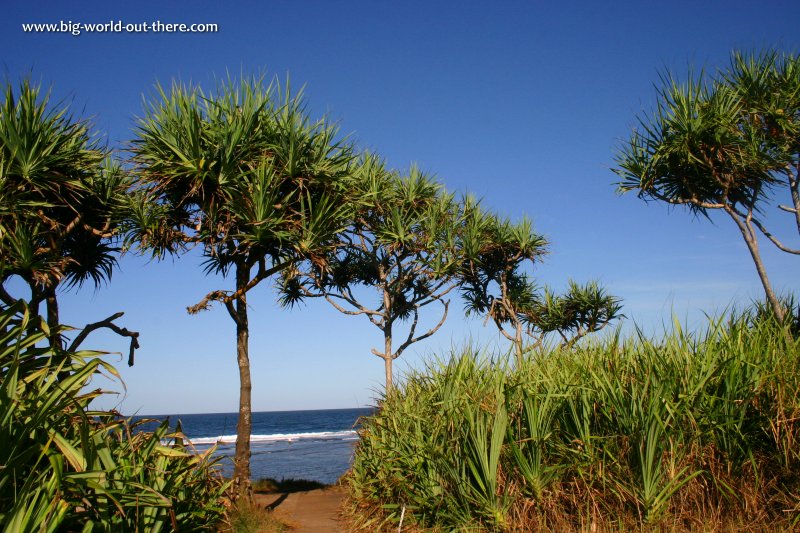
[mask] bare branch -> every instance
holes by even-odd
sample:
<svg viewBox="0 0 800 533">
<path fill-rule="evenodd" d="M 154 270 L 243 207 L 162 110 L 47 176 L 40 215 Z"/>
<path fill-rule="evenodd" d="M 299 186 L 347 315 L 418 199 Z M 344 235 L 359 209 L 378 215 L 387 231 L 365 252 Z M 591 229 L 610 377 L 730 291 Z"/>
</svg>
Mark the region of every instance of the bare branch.
<svg viewBox="0 0 800 533">
<path fill-rule="evenodd" d="M 579 340 L 583 337 L 591 333 L 598 332 L 608 326 L 611 320 L 605 320 L 599 327 L 592 327 L 585 329 L 579 328 L 575 336 L 568 340 L 562 335 L 563 339 L 564 337 L 566 342 L 562 343 L 562 347 L 571 347 Z"/>
<path fill-rule="evenodd" d="M 447 301 L 442 300 L 442 302 L 444 309 L 442 317 L 438 324 L 420 336 L 414 337 L 413 336 L 417 321 L 417 313 L 415 308 L 415 318 L 411 330 L 407 339 L 398 349 L 392 357 L 395 359 L 409 346 L 414 343 L 418 342 L 433 335 L 444 323 L 447 317 L 449 304 L 449 300 Z"/>
<path fill-rule="evenodd" d="M 411 301 L 411 303 L 418 304 L 419 308 L 425 306 L 438 300 L 445 296 L 459 284 L 447 281 L 443 281 L 431 289 L 429 293 L 421 296 L 417 299 Z M 447 284 L 448 282 L 452 284 L 447 289 L 440 292 L 441 288 Z"/>
<path fill-rule="evenodd" d="M 237 326 L 244 326 L 246 325 L 241 323 L 237 312 L 232 301 L 226 300 L 222 300 L 230 317 L 233 319 Z"/>
<path fill-rule="evenodd" d="M 91 233 L 95 236 L 102 238 L 111 238 L 118 232 L 114 231 L 107 231 L 107 229 L 99 230 L 86 224 L 83 224 L 84 229 Z M 108 226 L 108 224 L 105 225 Z"/>
<path fill-rule="evenodd" d="M 343 300 L 353 307 L 359 309 L 364 310 L 368 310 L 358 302 L 353 295 L 349 287 L 345 287 L 344 290 L 346 294 L 342 292 L 326 292 L 325 295 L 326 298 L 330 297 L 337 298 Z M 381 315 L 382 313 L 374 311 L 375 314 Z"/>
<path fill-rule="evenodd" d="M 71 233 L 81 222 L 83 217 L 83 213 L 78 213 L 76 217 L 62 230 L 64 231 L 59 232 L 58 239 L 62 239 Z"/>
<path fill-rule="evenodd" d="M 269 269 L 266 269 L 263 260 L 259 260 L 259 269 L 257 273 L 245 286 L 238 289 L 233 293 L 226 297 L 227 302 L 232 302 L 238 299 L 263 280 L 277 273 L 291 265 L 293 261 L 285 261 L 276 265 Z"/>
<path fill-rule="evenodd" d="M 752 210 L 745 215 L 733 207 L 732 209 L 735 213 L 744 219 L 749 226 L 751 222 L 758 228 L 761 233 L 765 236 L 777 247 L 784 252 L 796 255 L 800 255 L 800 249 L 793 249 L 786 246 L 770 232 L 766 228 L 757 218 L 753 217 Z M 752 237 L 755 238 L 754 231 L 753 233 L 751 228 Z"/>
<path fill-rule="evenodd" d="M 535 342 L 524 346 L 522 350 L 523 353 L 527 353 L 532 351 L 538 348 L 542 345 L 543 339 L 543 335 L 535 335 L 533 331 L 526 331 L 527 336 L 534 340 Z"/>
<path fill-rule="evenodd" d="M 758 219 L 752 218 L 752 221 L 761 232 L 778 248 L 783 251 L 791 254 L 800 255 L 800 249 L 795 249 L 789 248 L 784 245 L 771 233 L 766 229 Z"/>
<path fill-rule="evenodd" d="M 400 345 L 396 352 L 392 356 L 393 359 L 396 359 L 402 352 L 406 347 L 412 343 L 418 321 L 419 315 L 418 311 L 418 307 L 414 306 L 414 318 L 410 327 L 408 335 L 406 341 Z"/>
<path fill-rule="evenodd" d="M 374 348 L 372 348 L 371 351 L 371 353 L 383 359 L 386 359 L 385 354 L 382 353 L 378 351 Z"/>
<path fill-rule="evenodd" d="M 516 337 L 510 335 L 505 329 L 502 323 L 496 318 L 494 318 L 494 321 L 496 326 L 501 334 L 507 339 L 512 342 L 516 343 Z"/>
<path fill-rule="evenodd" d="M 339 295 L 335 294 L 327 294 L 323 297 L 340 312 L 347 315 L 362 315 L 360 314 L 375 315 L 382 316 L 382 314 L 376 311 L 368 309 L 356 303 L 348 302 L 358 309 L 358 311 L 351 311 L 344 308 L 330 298 L 333 297 L 331 296 L 346 299 Z"/>
<path fill-rule="evenodd" d="M 234 322 L 239 323 L 233 302 L 244 296 L 247 292 L 260 282 L 290 265 L 291 261 L 286 261 L 266 270 L 263 260 L 259 260 L 259 270 L 255 277 L 250 280 L 245 286 L 238 289 L 232 293 L 221 290 L 216 290 L 209 293 L 199 302 L 192 306 L 187 307 L 188 314 L 195 314 L 209 309 L 212 302 L 217 301 L 223 303 Z"/>
<path fill-rule="evenodd" d="M 675 205 L 686 205 L 688 204 L 695 205 L 701 208 L 708 209 L 724 209 L 727 204 L 721 203 L 704 202 L 694 197 L 683 199 L 677 199 L 668 197 L 648 189 L 647 194 L 659 200 Z"/>
<path fill-rule="evenodd" d="M 84 327 L 75 339 L 69 346 L 68 351 L 73 352 L 77 350 L 91 332 L 101 328 L 106 328 L 111 330 L 121 336 L 131 338 L 130 343 L 128 361 L 128 366 L 134 366 L 134 351 L 140 347 L 138 339 L 139 333 L 118 326 L 112 322 L 123 316 L 124 312 L 118 312 L 101 321 L 89 324 Z"/>
<path fill-rule="evenodd" d="M 210 305 L 213 301 L 219 301 L 223 302 L 227 296 L 227 292 L 220 290 L 216 290 L 209 293 L 199 302 L 193 306 L 187 307 L 187 312 L 190 314 L 195 314 L 209 309 Z"/>
</svg>

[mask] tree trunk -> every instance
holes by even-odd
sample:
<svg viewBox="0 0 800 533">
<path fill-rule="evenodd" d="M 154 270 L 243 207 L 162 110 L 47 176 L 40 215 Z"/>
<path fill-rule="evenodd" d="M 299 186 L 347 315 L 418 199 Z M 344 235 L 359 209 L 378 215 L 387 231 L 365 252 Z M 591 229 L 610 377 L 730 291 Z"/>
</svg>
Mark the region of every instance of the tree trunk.
<svg viewBox="0 0 800 533">
<path fill-rule="evenodd" d="M 239 413 L 237 427 L 237 435 L 234 460 L 234 471 L 233 475 L 234 497 L 249 500 L 251 496 L 250 463 L 250 443 L 252 423 L 251 414 L 251 381 L 248 344 L 249 336 L 246 295 L 242 294 L 236 302 L 237 361 L 239 370 L 240 384 Z M 236 271 L 236 286 L 238 290 L 245 286 L 249 280 L 249 268 L 244 264 L 237 264 Z"/>
<path fill-rule="evenodd" d="M 796 173 L 793 179 L 791 176 L 789 180 L 790 185 L 790 189 L 798 233 L 800 234 L 800 163 L 796 167 Z"/>
<path fill-rule="evenodd" d="M 71 356 L 64 351 L 63 340 L 58 330 L 60 323 L 59 308 L 56 293 L 57 283 L 51 283 L 44 290 L 44 295 L 46 307 L 47 320 L 47 324 L 50 330 L 49 341 L 50 347 L 57 361 L 63 364 L 62 368 L 57 375 L 58 379 L 62 381 L 68 379 L 70 375 L 69 368 L 71 364 Z"/>
<path fill-rule="evenodd" d="M 385 344 L 384 355 L 383 357 L 385 365 L 385 392 L 388 397 L 393 386 L 392 373 L 392 364 L 393 360 L 392 353 L 392 339 L 391 324 L 389 324 L 386 329 L 384 329 Z"/>
<path fill-rule="evenodd" d="M 755 232 L 731 210 L 726 208 L 725 210 L 732 218 L 739 228 L 747 245 L 749 251 L 754 262 L 768 301 L 773 310 L 778 321 L 783 324 L 785 316 L 785 312 L 773 290 L 761 258 L 758 243 Z"/>
<path fill-rule="evenodd" d="M 385 366 L 385 393 L 388 398 L 393 386 L 392 379 L 392 366 L 393 358 L 392 347 L 393 309 L 393 300 L 391 294 L 386 288 L 386 276 L 384 266 L 379 267 L 379 280 L 383 288 L 383 303 L 384 321 L 383 325 L 384 339 L 384 353 L 383 357 Z"/>
<path fill-rule="evenodd" d="M 49 343 L 51 347 L 54 351 L 63 349 L 62 340 L 60 334 L 56 331 L 60 323 L 58 304 L 56 294 L 55 285 L 52 286 L 48 286 L 45 290 L 45 297 L 47 317 L 47 324 L 50 329 Z"/>
<path fill-rule="evenodd" d="M 521 369 L 523 364 L 524 359 L 524 355 L 522 335 L 522 325 L 518 320 L 515 325 L 515 335 L 514 344 L 516 349 L 517 361 L 517 370 Z"/>
</svg>

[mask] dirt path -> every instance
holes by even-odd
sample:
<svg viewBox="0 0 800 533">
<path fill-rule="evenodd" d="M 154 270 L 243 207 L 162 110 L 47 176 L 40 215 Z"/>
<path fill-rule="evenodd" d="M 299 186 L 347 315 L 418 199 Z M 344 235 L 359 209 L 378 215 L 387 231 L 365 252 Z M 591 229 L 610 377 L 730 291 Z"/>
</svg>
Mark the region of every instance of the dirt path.
<svg viewBox="0 0 800 533">
<path fill-rule="evenodd" d="M 344 531 L 338 519 L 338 514 L 343 496 L 343 490 L 339 487 L 328 488 L 297 492 L 286 494 L 256 495 L 256 500 L 258 504 L 266 506 L 274 510 L 276 516 L 284 520 L 292 526 L 292 533 L 339 533 Z"/>
</svg>

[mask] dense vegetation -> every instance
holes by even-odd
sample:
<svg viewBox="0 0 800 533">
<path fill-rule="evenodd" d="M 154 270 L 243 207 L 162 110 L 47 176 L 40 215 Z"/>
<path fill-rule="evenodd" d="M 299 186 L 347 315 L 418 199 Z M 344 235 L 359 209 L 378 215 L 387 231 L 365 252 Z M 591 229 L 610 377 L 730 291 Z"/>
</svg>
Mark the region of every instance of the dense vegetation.
<svg viewBox="0 0 800 533">
<path fill-rule="evenodd" d="M 672 331 L 661 338 L 608 336 L 574 349 L 554 348 L 540 351 L 519 366 L 510 364 L 506 356 L 493 357 L 468 348 L 412 373 L 381 403 L 382 409 L 364 422 L 355 462 L 348 478 L 355 524 L 369 531 L 385 527 L 431 528 L 446 531 L 463 528 L 526 531 L 631 529 L 649 525 L 681 530 L 791 528 L 800 524 L 800 449 L 797 444 L 800 437 L 800 341 L 789 341 L 779 323 L 763 314 L 749 313 L 712 322 L 703 334 L 685 333 L 676 322 Z"/>
<path fill-rule="evenodd" d="M 102 353 L 85 351 L 65 354 L 56 352 L 45 342 L 52 332 L 42 318 L 32 315 L 22 303 L 0 310 L 0 470 L 0 524 L 4 532 L 85 531 L 126 531 L 213 530 L 225 514 L 222 497 L 227 486 L 216 472 L 209 453 L 198 455 L 185 445 L 181 434 L 163 422 L 153 432 L 139 432 L 135 424 L 114 412 L 90 409 L 90 402 L 104 392 L 85 389 L 93 376 L 100 373 L 116 377 L 116 369 L 101 359 Z"/>
</svg>

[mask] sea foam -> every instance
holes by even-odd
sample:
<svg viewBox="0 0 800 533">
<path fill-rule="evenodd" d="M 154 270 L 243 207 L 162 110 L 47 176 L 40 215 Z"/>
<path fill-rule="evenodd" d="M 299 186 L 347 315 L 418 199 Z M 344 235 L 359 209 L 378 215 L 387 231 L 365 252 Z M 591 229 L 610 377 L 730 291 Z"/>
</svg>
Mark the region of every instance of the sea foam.
<svg viewBox="0 0 800 533">
<path fill-rule="evenodd" d="M 290 442 L 300 440 L 316 439 L 329 440 L 358 440 L 358 433 L 354 430 L 348 430 L 344 431 L 317 432 L 276 434 L 260 435 L 251 435 L 251 443 L 260 442 Z M 223 436 L 209 437 L 189 438 L 192 444 L 196 445 L 213 444 L 235 444 L 237 435 L 221 435 Z"/>
</svg>

